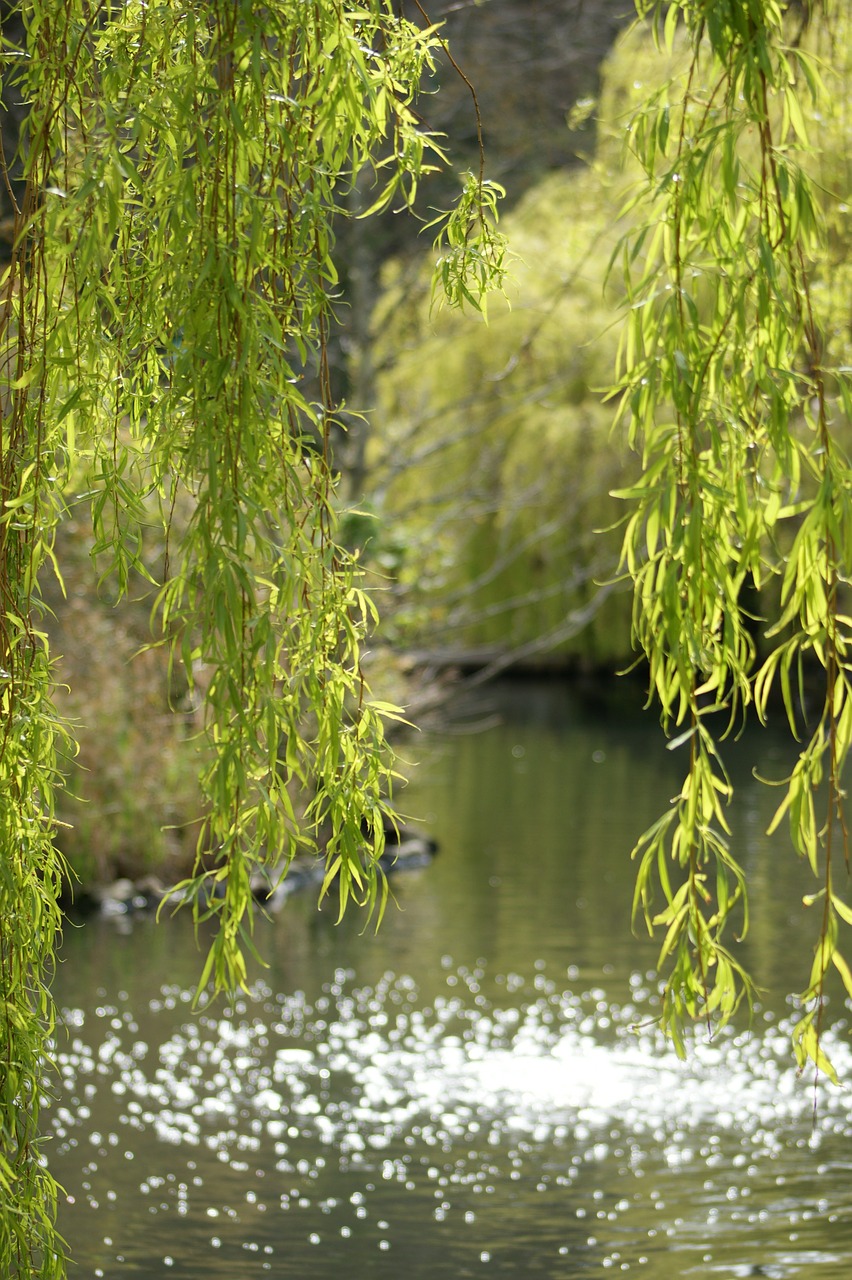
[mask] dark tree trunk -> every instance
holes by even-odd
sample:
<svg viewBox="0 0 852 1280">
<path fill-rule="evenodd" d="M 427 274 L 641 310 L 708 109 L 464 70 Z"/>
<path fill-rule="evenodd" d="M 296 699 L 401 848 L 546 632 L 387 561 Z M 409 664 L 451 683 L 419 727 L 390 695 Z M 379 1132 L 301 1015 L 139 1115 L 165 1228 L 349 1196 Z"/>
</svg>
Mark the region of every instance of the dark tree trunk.
<svg viewBox="0 0 852 1280">
<path fill-rule="evenodd" d="M 25 31 L 23 19 L 17 5 L 6 0 L 0 0 L 0 34 L 2 38 L 2 57 L 0 77 L 0 144 L 2 151 L 0 158 L 0 262 L 7 262 L 11 256 L 16 213 L 23 201 L 25 183 L 22 177 L 22 166 L 19 154 L 22 130 L 27 112 L 26 105 L 22 102 L 20 90 L 15 83 L 19 62 L 13 50 L 24 46 Z"/>
</svg>

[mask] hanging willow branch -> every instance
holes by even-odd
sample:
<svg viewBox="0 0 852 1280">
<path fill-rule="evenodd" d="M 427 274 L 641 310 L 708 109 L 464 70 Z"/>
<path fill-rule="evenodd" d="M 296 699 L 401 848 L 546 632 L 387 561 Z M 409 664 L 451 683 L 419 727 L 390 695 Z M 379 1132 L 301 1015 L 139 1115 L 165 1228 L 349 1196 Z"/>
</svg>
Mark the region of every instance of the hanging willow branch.
<svg viewBox="0 0 852 1280">
<path fill-rule="evenodd" d="M 24 167 L 26 197 L 15 218 L 15 252 L 1 284 L 0 596 L 0 1273 L 54 1278 L 66 1274 L 62 1246 L 54 1227 L 56 1189 L 38 1154 L 38 1115 L 53 1016 L 48 985 L 57 937 L 61 863 L 52 838 L 58 737 L 48 644 L 39 627 L 39 572 L 53 560 L 56 524 L 79 503 L 90 508 L 99 569 L 125 594 L 136 574 L 148 575 L 141 553 L 144 527 L 158 511 L 168 550 L 154 619 L 202 710 L 205 815 L 196 874 L 181 887 L 201 919 L 219 924 L 200 980 L 221 988 L 244 983 L 252 920 L 250 877 L 261 866 L 280 872 L 299 845 L 325 853 L 325 892 L 336 882 L 342 911 L 353 898 L 380 917 L 387 895 L 379 864 L 395 776 L 383 729 L 398 709 L 371 698 L 359 660 L 374 608 L 360 586 L 358 565 L 337 543 L 330 437 L 338 409 L 329 376 L 327 346 L 338 300 L 333 225 L 353 184 L 373 185 L 371 213 L 412 203 L 420 179 L 442 156 L 411 105 L 439 45 L 438 36 L 399 17 L 391 0 L 252 3 L 248 0 L 130 0 L 122 5 L 86 0 L 29 0 L 18 8 L 27 29 L 22 47 L 12 47 L 6 24 L 2 69 L 28 105 Z M 481 256 L 463 287 L 475 297 L 498 273 L 481 273 Z M 305 816 L 296 812 L 291 791 L 300 785 L 311 798 Z"/>
<path fill-rule="evenodd" d="M 724 811 L 732 793 L 718 744 L 752 704 L 761 720 L 778 686 L 794 733 L 807 721 L 802 677 L 806 666 L 822 669 L 825 695 L 771 828 L 788 815 L 793 843 L 821 882 L 822 923 L 794 1037 L 796 1056 L 834 1075 L 819 1045 L 826 975 L 833 964 L 852 996 L 852 976 L 839 948 L 839 922 L 852 923 L 852 914 L 834 890 L 839 844 L 849 863 L 842 774 L 852 741 L 851 625 L 841 598 L 852 567 L 852 472 L 843 442 L 852 422 L 852 386 L 842 353 L 832 349 L 816 293 L 827 268 L 825 219 L 808 132 L 837 94 L 815 52 L 817 29 L 836 28 L 835 49 L 848 49 L 848 7 L 816 20 L 809 33 L 768 0 L 642 5 L 670 57 L 680 57 L 683 70 L 639 109 L 629 126 L 630 145 L 645 175 L 628 209 L 646 211 L 641 227 L 624 240 L 620 253 L 630 308 L 620 354 L 620 410 L 644 466 L 638 482 L 618 495 L 629 503 L 622 564 L 635 583 L 634 634 L 650 665 L 651 687 L 674 747 L 688 743 L 689 765 L 680 796 L 639 842 L 635 908 L 652 932 L 664 930 L 659 965 L 668 972 L 663 1021 L 681 1052 L 686 1019 L 729 1017 L 752 986 L 723 935 L 743 937 L 748 927 L 746 878 L 732 845 Z M 748 607 L 754 589 L 777 607 L 760 665 Z M 655 886 L 664 893 L 663 909 L 653 906 Z"/>
</svg>

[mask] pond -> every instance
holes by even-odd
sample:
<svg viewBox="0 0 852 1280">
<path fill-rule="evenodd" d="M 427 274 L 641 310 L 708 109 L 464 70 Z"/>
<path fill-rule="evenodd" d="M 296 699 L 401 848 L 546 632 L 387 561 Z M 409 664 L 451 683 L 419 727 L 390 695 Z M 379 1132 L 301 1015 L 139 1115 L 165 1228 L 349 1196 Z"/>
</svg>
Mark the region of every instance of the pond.
<svg viewBox="0 0 852 1280">
<path fill-rule="evenodd" d="M 788 742 L 768 733 L 732 745 L 728 754 L 739 783 L 731 827 L 754 886 L 754 919 L 741 953 L 766 993 L 751 1023 L 710 1039 L 699 1029 L 688 1062 L 680 1063 L 657 1032 L 656 944 L 631 935 L 632 843 L 679 788 L 683 756 L 669 752 L 650 718 L 618 713 L 559 684 L 528 684 L 506 687 L 462 708 L 445 731 L 420 734 L 402 752 L 418 760 L 402 806 L 441 842 L 434 864 L 393 879 L 395 898 L 377 935 L 353 916 L 339 925 L 309 897 L 292 897 L 278 916 L 257 922 L 255 941 L 269 967 L 258 971 L 249 997 L 192 1007 L 201 958 L 189 919 L 94 921 L 67 930 L 54 993 L 62 1010 L 56 1099 L 47 1114 L 50 1165 L 66 1191 L 59 1219 L 81 1276 L 233 1280 L 278 1277 L 448 1278 L 507 1275 L 571 1278 L 612 1270 L 656 1277 L 846 1277 L 852 1262 L 850 1094 L 797 1076 L 790 1059 L 788 993 L 805 985 L 818 921 L 801 904 L 811 885 L 782 838 L 764 837 L 779 794 L 754 782 L 750 770 L 781 778 L 791 758 Z M 836 994 L 829 1009 L 831 1051 L 842 1075 L 852 1080 L 843 1000 Z"/>
</svg>

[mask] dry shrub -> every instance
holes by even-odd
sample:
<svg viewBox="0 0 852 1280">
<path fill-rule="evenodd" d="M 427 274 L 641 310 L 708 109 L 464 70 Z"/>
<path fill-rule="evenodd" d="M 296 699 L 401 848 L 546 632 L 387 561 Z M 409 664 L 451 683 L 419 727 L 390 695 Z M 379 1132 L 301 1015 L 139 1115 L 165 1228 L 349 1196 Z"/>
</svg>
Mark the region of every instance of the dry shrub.
<svg viewBox="0 0 852 1280">
<path fill-rule="evenodd" d="M 115 605 L 106 586 L 98 587 L 98 573 L 91 556 L 93 541 L 90 524 L 81 516 L 63 523 L 58 536 L 57 557 L 62 567 L 65 597 L 55 581 L 44 592 L 53 614 L 46 622 L 56 660 L 57 709 L 70 723 L 78 745 L 76 756 L 68 755 L 64 762 L 68 789 L 60 794 L 58 841 L 81 883 L 156 871 L 168 879 L 182 873 L 192 862 L 197 838 L 200 798 L 196 779 L 199 749 L 197 727 L 187 693 L 169 673 L 167 652 L 163 647 L 145 648 L 151 642 L 150 613 L 155 589 L 139 578 L 132 596 Z M 148 559 L 156 559 L 158 548 L 152 547 Z"/>
</svg>

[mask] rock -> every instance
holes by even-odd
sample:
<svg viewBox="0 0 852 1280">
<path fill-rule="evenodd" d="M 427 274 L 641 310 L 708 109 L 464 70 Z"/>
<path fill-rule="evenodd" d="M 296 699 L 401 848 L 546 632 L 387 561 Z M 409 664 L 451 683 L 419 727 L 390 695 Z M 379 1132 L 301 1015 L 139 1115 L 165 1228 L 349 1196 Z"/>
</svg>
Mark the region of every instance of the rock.
<svg viewBox="0 0 852 1280">
<path fill-rule="evenodd" d="M 68 907 L 78 915 L 99 914 L 104 917 L 120 919 L 135 914 L 156 911 L 171 891 L 155 876 L 147 875 L 137 880 L 120 878 L 105 886 L 96 886 L 81 890 L 70 899 Z M 292 894 L 321 887 L 326 871 L 324 859 L 299 858 L 289 865 L 285 875 L 283 868 L 258 871 L 252 878 L 250 887 L 254 898 L 268 911 L 273 913 L 280 909 Z M 423 835 L 389 828 L 385 833 L 386 847 L 379 863 L 385 874 L 389 875 L 426 866 L 433 860 L 438 848 L 437 842 Z M 224 897 L 225 881 L 211 879 L 205 880 L 201 897 L 208 901 Z M 186 896 L 174 895 L 174 902 L 186 901 Z"/>
<path fill-rule="evenodd" d="M 323 858 L 301 859 L 292 862 L 284 874 L 283 869 L 257 872 L 251 882 L 252 893 L 268 912 L 273 913 L 281 909 L 291 895 L 310 889 L 319 889 L 327 872 Z M 404 871 L 412 871 L 429 865 L 438 852 L 438 842 L 424 835 L 403 828 L 398 831 L 390 825 L 385 832 L 385 849 L 378 862 L 385 875 L 395 875 Z"/>
<path fill-rule="evenodd" d="M 266 910 L 273 913 L 279 910 L 290 896 L 307 888 L 321 885 L 325 874 L 325 866 L 322 860 L 298 859 L 291 863 L 285 872 L 284 868 L 257 872 L 251 879 L 251 889 L 254 896 Z"/>
<path fill-rule="evenodd" d="M 119 878 L 110 884 L 102 887 L 96 894 L 100 902 L 100 913 L 105 916 L 126 914 L 130 908 L 130 904 L 135 892 L 135 886 L 132 880 L 125 878 Z"/>
<path fill-rule="evenodd" d="M 418 869 L 430 865 L 440 848 L 436 841 L 422 834 L 410 833 L 403 829 L 395 840 L 389 837 L 398 835 L 394 832 L 386 833 L 386 844 L 384 853 L 378 861 L 386 875 L 396 874 L 400 872 Z"/>
</svg>

